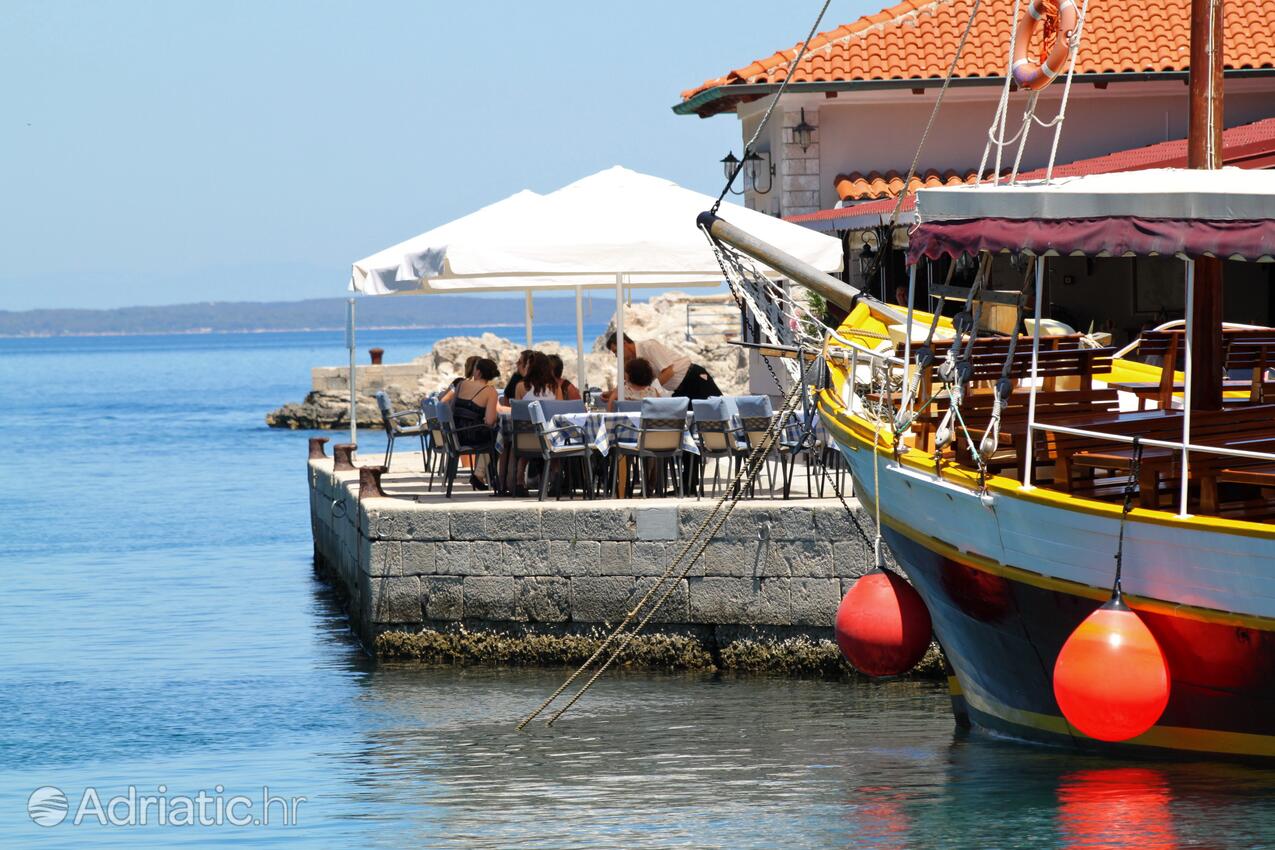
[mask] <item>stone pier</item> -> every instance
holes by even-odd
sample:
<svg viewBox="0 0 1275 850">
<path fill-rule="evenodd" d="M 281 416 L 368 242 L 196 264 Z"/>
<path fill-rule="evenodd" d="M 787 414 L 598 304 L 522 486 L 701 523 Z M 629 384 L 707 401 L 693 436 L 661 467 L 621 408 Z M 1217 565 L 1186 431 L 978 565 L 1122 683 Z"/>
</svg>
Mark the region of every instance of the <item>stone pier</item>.
<svg viewBox="0 0 1275 850">
<path fill-rule="evenodd" d="M 427 488 L 419 454 L 401 454 L 384 480 L 385 498 L 359 499 L 358 472 L 334 472 L 330 457 L 309 460 L 310 495 L 316 569 L 347 597 L 352 626 L 367 649 L 376 653 L 447 657 L 465 653 L 456 635 L 484 633 L 557 642 L 559 649 L 545 649 L 546 661 L 568 662 L 583 649 L 579 637 L 595 637 L 620 620 L 660 577 L 710 511 L 715 499 L 573 500 L 499 499 L 461 487 L 451 500 Z M 696 652 L 720 666 L 724 654 L 747 666 L 736 644 L 742 639 L 770 649 L 784 644 L 819 657 L 814 666 L 839 665 L 831 628 L 838 603 L 852 581 L 872 566 L 872 551 L 859 530 L 871 536 L 871 519 L 851 500 L 852 515 L 834 498 L 767 498 L 742 500 L 688 575 L 672 582 L 672 591 L 647 630 L 698 645 Z M 511 663 L 526 655 L 523 649 L 495 650 L 488 641 L 483 650 Z"/>
</svg>

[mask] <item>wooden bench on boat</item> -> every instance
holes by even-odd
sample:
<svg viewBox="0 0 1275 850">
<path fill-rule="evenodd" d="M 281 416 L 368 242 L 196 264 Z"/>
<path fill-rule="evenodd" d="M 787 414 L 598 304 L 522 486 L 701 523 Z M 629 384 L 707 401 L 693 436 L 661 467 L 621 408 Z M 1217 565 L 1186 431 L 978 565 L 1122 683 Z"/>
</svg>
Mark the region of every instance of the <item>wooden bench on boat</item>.
<svg viewBox="0 0 1275 850">
<path fill-rule="evenodd" d="M 1052 393 L 1093 392 L 1093 377 L 1110 371 L 1112 349 L 1081 349 L 1081 334 L 1042 338 L 1039 362 L 1041 389 L 1038 393 L 1038 403 L 1051 404 Z M 975 340 L 970 356 L 971 376 L 961 414 L 969 428 L 985 429 L 990 414 L 993 395 L 992 389 L 1001 376 L 1009 348 L 1010 337 L 981 337 Z M 934 362 L 922 371 L 913 426 L 917 447 L 928 451 L 933 448 L 933 436 L 947 409 L 947 395 L 941 392 L 934 397 L 934 371 L 945 357 L 952 340 L 934 341 Z M 1017 382 L 1029 377 L 1032 357 L 1032 337 L 1020 336 L 1010 369 L 1009 377 Z M 1018 387 L 1006 407 L 1007 419 L 1013 419 L 1017 405 L 1026 404 L 1027 391 Z M 1071 382 L 1075 388 L 1059 391 L 1060 382 Z M 1072 401 L 1059 403 L 1084 403 L 1082 396 L 1070 396 Z M 1012 429 L 1002 427 L 1002 433 L 1012 433 Z"/>
<path fill-rule="evenodd" d="M 1102 416 L 1081 422 L 1079 417 L 1063 421 L 1040 421 L 1050 436 L 1049 449 L 1054 459 L 1054 485 L 1065 492 L 1103 497 L 1104 484 L 1092 472 L 1129 473 L 1134 447 L 1094 437 L 1075 435 L 1047 430 L 1051 424 L 1132 437 L 1136 436 L 1170 442 L 1181 441 L 1183 416 L 1180 411 L 1158 410 Z M 1197 411 L 1192 414 L 1191 442 L 1215 447 L 1248 449 L 1260 443 L 1263 447 L 1249 450 L 1264 451 L 1275 437 L 1275 405 L 1249 405 L 1217 411 Z M 1181 450 L 1144 445 L 1140 464 L 1139 497 L 1142 507 L 1158 508 L 1164 487 L 1181 474 Z M 1209 480 L 1201 491 L 1202 509 L 1216 510 L 1215 484 L 1227 470 L 1241 470 L 1246 466 L 1241 459 L 1198 452 L 1191 455 L 1191 475 Z M 1124 482 L 1106 481 L 1106 489 L 1118 491 Z M 1083 469 L 1091 472 L 1086 480 L 1077 482 L 1077 473 Z"/>
<path fill-rule="evenodd" d="M 1275 365 L 1275 329 L 1225 329 L 1223 333 L 1224 367 L 1227 372 L 1244 371 L 1251 375 L 1247 380 L 1229 379 L 1223 382 L 1225 392 L 1248 391 L 1248 397 L 1234 400 L 1243 403 L 1263 403 L 1267 394 L 1275 389 L 1275 382 L 1267 378 L 1268 369 Z M 1145 332 L 1139 340 L 1137 352 L 1140 357 L 1157 358 L 1161 361 L 1161 376 L 1158 382 L 1119 382 L 1114 385 L 1139 397 L 1141 407 L 1153 402 L 1163 409 L 1171 408 L 1174 395 L 1183 391 L 1183 382 L 1177 376 L 1185 351 L 1185 334 L 1183 329 Z"/>
</svg>

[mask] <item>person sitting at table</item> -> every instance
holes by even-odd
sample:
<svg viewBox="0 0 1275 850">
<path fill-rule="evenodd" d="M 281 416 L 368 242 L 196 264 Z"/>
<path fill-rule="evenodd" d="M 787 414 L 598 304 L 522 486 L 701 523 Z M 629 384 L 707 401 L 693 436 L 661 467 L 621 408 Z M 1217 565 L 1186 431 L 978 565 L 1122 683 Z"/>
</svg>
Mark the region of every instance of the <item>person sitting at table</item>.
<svg viewBox="0 0 1275 850">
<path fill-rule="evenodd" d="M 551 363 L 547 355 L 538 351 L 532 351 L 520 380 L 515 384 L 511 398 L 521 400 L 559 400 L 558 383 L 554 376 Z"/>
<path fill-rule="evenodd" d="M 518 384 L 523 378 L 532 357 L 537 352 L 529 349 L 521 351 L 516 362 L 515 369 L 504 389 L 503 394 L 506 401 L 513 400 L 517 398 L 514 392 Z"/>
<path fill-rule="evenodd" d="M 491 435 L 477 426 L 494 427 L 498 420 L 497 391 L 490 383 L 499 377 L 499 368 L 492 359 L 477 357 L 469 376 L 462 380 L 442 397 L 441 401 L 451 405 L 459 442 L 466 446 L 483 446 L 490 442 Z M 489 485 L 488 455 L 484 453 L 476 455 L 470 483 L 476 490 L 487 490 Z"/>
<path fill-rule="evenodd" d="M 470 355 L 465 362 L 461 374 L 454 379 L 449 386 L 449 391 L 452 390 L 462 382 L 468 379 L 472 374 L 475 362 L 481 358 L 477 355 Z"/>
<path fill-rule="evenodd" d="M 648 360 L 655 371 L 656 380 L 672 396 L 700 400 L 721 395 L 721 391 L 706 368 L 691 361 L 689 357 L 683 356 L 656 340 L 646 340 L 635 342 L 626 334 L 624 338 L 625 361 L 640 358 Z M 606 347 L 613 355 L 616 351 L 616 335 L 613 331 L 607 339 Z M 604 394 L 604 398 L 609 398 L 609 394 Z"/>
<path fill-rule="evenodd" d="M 578 400 L 582 398 L 580 391 L 573 383 L 563 377 L 564 367 L 564 360 L 558 354 L 550 354 L 548 357 L 552 367 L 554 377 L 557 384 L 557 398 L 561 400 Z"/>
<path fill-rule="evenodd" d="M 624 394 L 625 400 L 638 400 L 646 398 L 669 397 L 668 391 L 661 386 L 656 379 L 654 367 L 643 357 L 625 361 L 625 383 Z M 608 410 L 614 411 L 616 400 L 614 396 L 608 400 Z"/>
</svg>

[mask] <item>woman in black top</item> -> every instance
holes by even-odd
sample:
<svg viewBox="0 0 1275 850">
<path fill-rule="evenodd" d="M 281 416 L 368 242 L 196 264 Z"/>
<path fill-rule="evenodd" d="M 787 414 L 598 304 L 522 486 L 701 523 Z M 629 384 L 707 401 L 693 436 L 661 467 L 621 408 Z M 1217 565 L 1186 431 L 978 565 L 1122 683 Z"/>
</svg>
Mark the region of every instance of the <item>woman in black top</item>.
<svg viewBox="0 0 1275 850">
<path fill-rule="evenodd" d="M 469 376 L 442 397 L 442 401 L 451 405 L 460 443 L 467 446 L 486 446 L 492 441 L 490 431 L 474 426 L 485 426 L 489 429 L 495 426 L 498 420 L 497 393 L 491 382 L 499 377 L 498 365 L 489 358 L 477 358 Z M 469 482 L 475 489 L 484 490 L 488 488 L 488 458 L 486 454 L 478 454 L 475 460 L 474 471 Z"/>
</svg>

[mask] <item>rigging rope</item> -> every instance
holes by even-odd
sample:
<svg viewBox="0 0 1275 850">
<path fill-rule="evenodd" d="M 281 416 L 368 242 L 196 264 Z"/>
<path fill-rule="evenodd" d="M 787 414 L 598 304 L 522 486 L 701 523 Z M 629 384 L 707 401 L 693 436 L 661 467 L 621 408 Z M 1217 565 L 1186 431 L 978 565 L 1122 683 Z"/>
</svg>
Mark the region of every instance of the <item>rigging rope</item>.
<svg viewBox="0 0 1275 850">
<path fill-rule="evenodd" d="M 784 78 L 771 100 L 761 121 L 743 149 L 743 155 L 728 178 L 726 183 L 711 209 L 715 215 L 738 175 L 747 162 L 749 154 L 764 128 L 767 124 L 776 106 L 792 78 L 794 70 L 805 54 L 832 0 L 824 0 L 822 7 L 800 49 L 790 63 Z"/>
<path fill-rule="evenodd" d="M 653 585 L 626 614 L 619 624 L 612 630 L 588 659 L 574 672 L 539 706 L 515 727 L 520 730 L 538 716 L 577 680 L 621 635 L 647 604 L 669 581 L 680 565 L 690 556 L 678 580 L 687 574 L 721 526 L 744 491 L 745 483 L 751 485 L 761 465 L 754 461 L 767 455 L 780 428 L 781 416 L 776 418 L 746 462 L 737 472 L 733 483 L 716 502 L 708 515 Z M 627 645 L 631 638 L 631 634 L 608 659 L 603 666 L 573 699 L 551 719 L 550 723 L 557 719 L 576 702 Z M 635 629 L 640 630 L 658 610 L 678 583 L 675 579 Z M 801 385 L 796 383 L 785 400 L 784 410 L 791 412 Z M 725 505 L 727 513 L 718 520 L 718 515 Z M 691 554 L 697 545 L 699 550 Z"/>
</svg>

